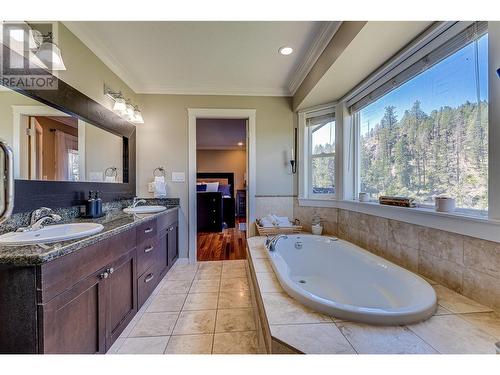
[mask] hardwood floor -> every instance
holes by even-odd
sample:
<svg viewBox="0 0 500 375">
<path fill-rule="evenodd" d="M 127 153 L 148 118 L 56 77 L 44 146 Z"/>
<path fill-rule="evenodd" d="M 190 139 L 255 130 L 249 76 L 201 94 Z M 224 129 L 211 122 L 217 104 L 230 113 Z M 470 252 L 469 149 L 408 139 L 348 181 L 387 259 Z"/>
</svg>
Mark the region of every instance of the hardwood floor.
<svg viewBox="0 0 500 375">
<path fill-rule="evenodd" d="M 210 232 L 200 232 L 197 236 L 197 261 L 204 261 L 229 260 L 246 259 L 246 232 L 238 230 L 240 221 L 237 221 L 235 228 L 224 229 L 222 232 L 208 233 Z"/>
</svg>

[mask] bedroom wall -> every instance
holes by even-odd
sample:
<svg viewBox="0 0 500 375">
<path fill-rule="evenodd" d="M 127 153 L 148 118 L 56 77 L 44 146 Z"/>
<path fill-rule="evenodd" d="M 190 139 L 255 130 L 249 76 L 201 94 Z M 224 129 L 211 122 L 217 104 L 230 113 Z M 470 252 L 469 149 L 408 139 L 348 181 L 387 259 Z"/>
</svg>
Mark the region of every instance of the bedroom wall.
<svg viewBox="0 0 500 375">
<path fill-rule="evenodd" d="M 246 172 L 246 150 L 197 150 L 197 172 L 225 172 L 234 173 L 234 185 L 235 192 L 239 189 L 244 189 L 244 176 Z"/>
</svg>

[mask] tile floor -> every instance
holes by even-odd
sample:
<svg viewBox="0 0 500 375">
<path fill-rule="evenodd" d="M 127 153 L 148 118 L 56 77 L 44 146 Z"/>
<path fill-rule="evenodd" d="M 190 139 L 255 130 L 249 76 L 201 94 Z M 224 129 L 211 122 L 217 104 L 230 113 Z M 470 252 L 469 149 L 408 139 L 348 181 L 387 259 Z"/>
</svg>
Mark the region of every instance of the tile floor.
<svg viewBox="0 0 500 375">
<path fill-rule="evenodd" d="M 250 290 L 247 277 L 245 260 L 202 262 L 195 264 L 182 264 L 177 262 L 160 283 L 153 293 L 108 352 L 108 354 L 250 354 L 258 353 L 258 343 Z"/>
<path fill-rule="evenodd" d="M 428 279 L 427 280 L 435 289 L 438 300 L 438 308 L 434 316 L 423 322 L 406 326 L 375 326 L 345 321 L 318 313 L 301 304 L 287 295 L 280 285 L 273 270 L 269 265 L 268 254 L 263 247 L 264 239 L 257 237 L 249 238 L 249 262 L 253 263 L 257 281 L 272 336 L 305 353 L 328 353 L 345 354 L 349 353 L 370 354 L 430 354 L 434 353 L 453 354 L 478 354 L 495 352 L 494 342 L 500 341 L 500 313 L 493 310 Z"/>
</svg>

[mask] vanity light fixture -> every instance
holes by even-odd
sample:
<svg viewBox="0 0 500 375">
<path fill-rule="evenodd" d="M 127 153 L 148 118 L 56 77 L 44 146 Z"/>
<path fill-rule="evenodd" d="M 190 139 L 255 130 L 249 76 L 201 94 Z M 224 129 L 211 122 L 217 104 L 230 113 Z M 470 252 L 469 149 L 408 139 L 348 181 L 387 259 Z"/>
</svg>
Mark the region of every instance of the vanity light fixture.
<svg viewBox="0 0 500 375">
<path fill-rule="evenodd" d="M 115 98 L 115 102 L 113 106 L 113 111 L 118 112 L 116 113 L 123 114 L 126 110 L 126 103 L 125 99 L 121 95 L 121 93 Z"/>
<path fill-rule="evenodd" d="M 293 53 L 293 48 L 288 46 L 283 46 L 279 48 L 279 53 L 282 55 L 289 55 Z"/>
<path fill-rule="evenodd" d="M 42 35 L 38 32 L 39 33 L 33 33 L 33 38 L 30 38 L 30 44 L 38 45 L 38 43 L 43 42 L 39 45 L 38 50 L 35 54 L 36 57 L 52 70 L 57 71 L 66 70 L 65 66 L 60 49 L 53 41 L 53 37 L 51 31 L 46 35 Z"/>
<path fill-rule="evenodd" d="M 130 120 L 133 120 L 134 116 L 134 112 L 135 110 L 134 106 L 130 103 L 127 103 L 126 106 L 126 114 L 125 112 L 126 117 Z"/>
<path fill-rule="evenodd" d="M 142 114 L 137 105 L 134 105 L 129 99 L 125 99 L 121 91 L 117 92 L 112 90 L 108 86 L 104 85 L 104 95 L 114 100 L 112 110 L 117 114 L 128 121 L 138 124 L 139 123 L 144 123 L 143 119 Z"/>
<path fill-rule="evenodd" d="M 132 122 L 137 123 L 144 123 L 144 122 L 141 111 L 139 110 L 137 106 L 135 106 L 134 114 L 134 118 L 133 118 Z"/>
</svg>

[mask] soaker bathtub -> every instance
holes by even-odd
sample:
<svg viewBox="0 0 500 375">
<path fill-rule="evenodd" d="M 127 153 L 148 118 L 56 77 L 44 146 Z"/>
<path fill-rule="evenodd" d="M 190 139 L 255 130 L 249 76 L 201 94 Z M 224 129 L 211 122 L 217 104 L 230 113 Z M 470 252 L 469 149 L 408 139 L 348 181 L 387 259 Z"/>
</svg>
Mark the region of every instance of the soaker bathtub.
<svg viewBox="0 0 500 375">
<path fill-rule="evenodd" d="M 379 325 L 400 325 L 418 322 L 429 318 L 436 311 L 437 301 L 435 291 L 424 279 L 413 273 L 346 241 L 331 237 L 311 235 L 288 235 L 278 240 L 274 251 L 269 252 L 272 266 L 283 289 L 291 296 L 312 309 L 341 319 Z"/>
</svg>

